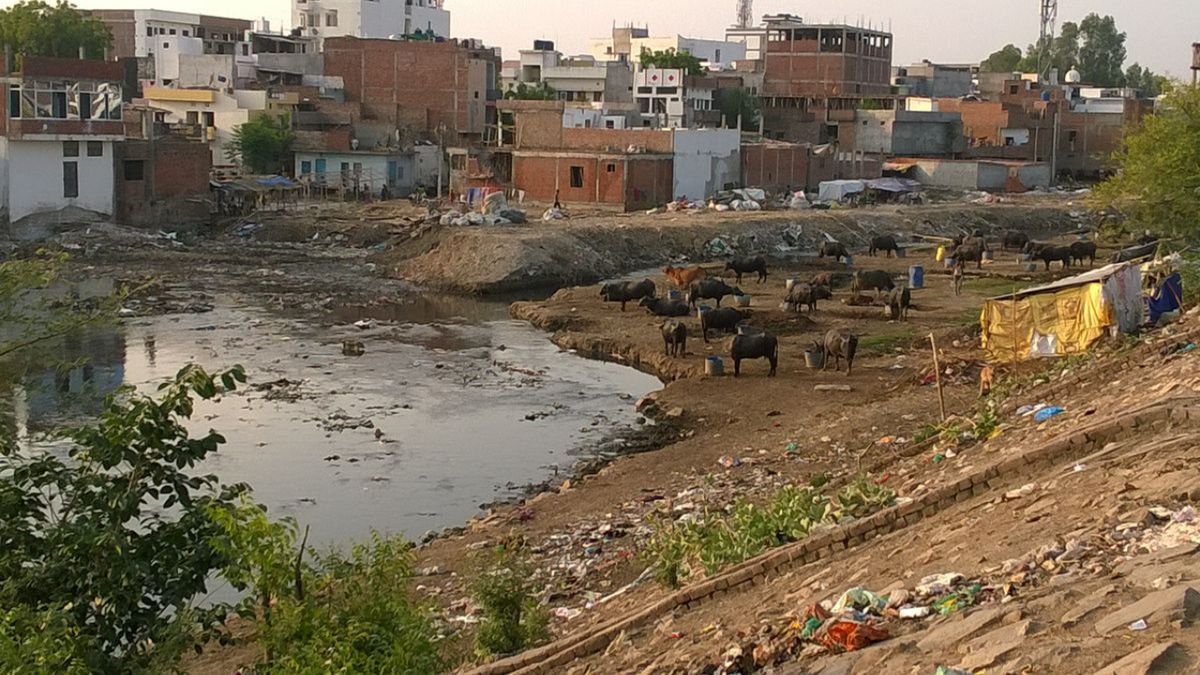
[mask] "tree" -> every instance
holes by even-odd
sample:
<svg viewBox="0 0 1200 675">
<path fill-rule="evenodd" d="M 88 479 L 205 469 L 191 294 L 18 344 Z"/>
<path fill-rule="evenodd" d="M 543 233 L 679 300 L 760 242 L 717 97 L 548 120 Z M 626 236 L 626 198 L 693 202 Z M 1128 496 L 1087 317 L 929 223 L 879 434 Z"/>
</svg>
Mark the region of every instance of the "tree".
<svg viewBox="0 0 1200 675">
<path fill-rule="evenodd" d="M 705 69 L 700 59 L 686 51 L 678 53 L 675 49 L 659 50 L 643 49 L 639 57 L 640 64 L 644 68 L 679 69 L 684 71 L 685 75 L 700 75 L 704 73 Z"/>
<path fill-rule="evenodd" d="M 747 90 L 742 88 L 731 88 L 733 89 L 718 90 L 716 97 L 717 106 L 724 118 L 727 128 L 736 125 L 740 117 L 742 131 L 758 131 L 760 112 L 758 99 Z"/>
<path fill-rule="evenodd" d="M 104 59 L 106 50 L 112 46 L 113 38 L 107 26 L 97 19 L 83 16 L 74 6 L 65 0 L 58 0 L 57 4 L 51 5 L 41 0 L 24 0 L 6 9 L 0 10 L 0 42 L 10 46 L 17 55 L 25 54 L 35 56 L 67 58 L 78 58 L 81 46 L 86 57 L 92 59 Z"/>
<path fill-rule="evenodd" d="M 232 139 L 227 148 L 227 157 L 233 161 L 240 161 L 251 173 L 262 174 L 277 173 L 290 150 L 293 138 L 289 122 L 285 118 L 269 115 L 263 115 L 234 128 Z"/>
<path fill-rule="evenodd" d="M 557 93 L 555 89 L 544 82 L 540 82 L 532 86 L 521 81 L 516 88 L 505 93 L 505 98 L 511 100 L 557 100 Z"/>
<path fill-rule="evenodd" d="M 1147 116 L 1139 127 L 1127 130 L 1122 148 L 1116 154 L 1120 171 L 1095 189 L 1093 198 L 1096 206 L 1117 209 L 1134 225 L 1181 237 L 1193 244 L 1200 242 L 1200 87 L 1176 86 L 1168 93 L 1155 114 Z"/>
<path fill-rule="evenodd" d="M 1020 49 L 1011 43 L 1001 49 L 991 54 L 986 60 L 981 63 L 980 68 L 981 72 L 998 73 L 1011 73 L 1016 71 L 1022 59 L 1022 53 Z"/>
<path fill-rule="evenodd" d="M 1124 80 L 1123 65 L 1127 55 L 1125 44 L 1126 34 L 1119 31 L 1112 16 L 1100 16 L 1092 12 L 1079 25 L 1080 44 L 1078 69 L 1084 82 L 1103 87 L 1120 86 Z"/>
<path fill-rule="evenodd" d="M 1164 76 L 1156 74 L 1148 68 L 1143 68 L 1136 62 L 1125 71 L 1123 78 L 1124 86 L 1141 90 L 1143 96 L 1147 98 L 1154 98 L 1162 94 L 1169 84 L 1169 79 Z"/>
</svg>

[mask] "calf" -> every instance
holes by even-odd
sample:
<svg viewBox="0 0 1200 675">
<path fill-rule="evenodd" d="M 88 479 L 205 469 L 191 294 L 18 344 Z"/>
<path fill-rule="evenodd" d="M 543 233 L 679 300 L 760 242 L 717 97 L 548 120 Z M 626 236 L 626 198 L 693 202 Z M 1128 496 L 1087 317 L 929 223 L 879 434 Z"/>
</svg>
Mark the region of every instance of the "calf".
<svg viewBox="0 0 1200 675">
<path fill-rule="evenodd" d="M 625 311 L 627 302 L 639 300 L 643 298 L 655 296 L 656 288 L 654 282 L 649 279 L 645 279 L 640 282 L 613 282 L 605 284 L 601 287 L 600 296 L 605 302 L 621 302 L 621 312 Z"/>
<path fill-rule="evenodd" d="M 681 268 L 668 265 L 661 271 L 679 288 L 686 288 L 692 284 L 707 277 L 706 273 L 701 267 Z"/>
<path fill-rule="evenodd" d="M 1069 269 L 1072 261 L 1072 255 L 1070 247 L 1054 246 L 1047 246 L 1034 254 L 1034 259 L 1043 261 L 1048 272 L 1052 262 L 1061 262 L 1064 270 Z"/>
<path fill-rule="evenodd" d="M 664 348 L 666 356 L 675 357 L 681 357 L 686 355 L 687 328 L 682 322 L 671 320 L 662 323 L 660 328 L 664 342 Z"/>
<path fill-rule="evenodd" d="M 839 372 L 841 359 L 845 358 L 847 362 L 847 376 L 851 375 L 853 363 L 858 343 L 858 338 L 846 329 L 832 329 L 825 336 L 823 343 L 817 343 L 816 347 L 823 352 L 824 358 L 822 370 L 826 369 L 831 358 L 835 359 L 835 369 Z"/>
<path fill-rule="evenodd" d="M 734 271 L 736 275 L 736 283 L 741 284 L 743 274 L 757 273 L 759 283 L 764 283 L 767 279 L 768 274 L 766 260 L 760 256 L 752 259 L 736 259 L 726 264 L 725 271 Z"/>
<path fill-rule="evenodd" d="M 831 257 L 837 259 L 849 257 L 849 253 L 844 245 L 838 242 L 831 242 L 827 241 L 822 244 L 819 253 L 819 258 Z"/>
<path fill-rule="evenodd" d="M 700 313 L 700 323 L 703 339 L 707 343 L 710 329 L 726 332 L 734 332 L 739 324 L 747 318 L 746 314 L 734 308 L 719 308 Z"/>
<path fill-rule="evenodd" d="M 767 358 L 771 366 L 767 377 L 774 377 L 777 371 L 778 361 L 778 339 L 773 335 L 767 332 L 750 335 L 738 335 L 733 338 L 730 345 L 730 356 L 734 364 L 734 376 L 739 377 L 741 360 Z"/>
<path fill-rule="evenodd" d="M 682 317 L 690 314 L 690 310 L 687 304 L 681 301 L 674 301 L 662 298 L 647 297 L 640 300 L 639 306 L 646 308 L 650 314 L 661 317 Z"/>
<path fill-rule="evenodd" d="M 1089 262 L 1089 267 L 1094 267 L 1095 262 L 1097 255 L 1097 243 L 1090 241 L 1079 241 L 1071 244 L 1069 249 L 1073 263 L 1078 262 L 1081 266 L 1086 258 Z"/>
<path fill-rule="evenodd" d="M 874 236 L 870 242 L 869 255 L 873 257 L 879 252 L 885 252 L 887 257 L 891 257 L 893 253 L 898 253 L 899 247 L 895 238 L 890 235 Z"/>
<path fill-rule="evenodd" d="M 865 271 L 861 270 L 854 273 L 851 289 L 853 293 L 857 294 L 862 291 L 875 289 L 877 298 L 882 291 L 890 291 L 896 286 L 891 273 L 884 271 L 877 270 L 873 271 Z"/>
<path fill-rule="evenodd" d="M 832 293 L 829 287 L 821 285 L 797 284 L 788 292 L 786 303 L 794 306 L 796 313 L 801 313 L 806 306 L 810 313 L 815 312 L 818 300 L 832 298 Z"/>
<path fill-rule="evenodd" d="M 909 288 L 905 286 L 901 286 L 890 291 L 886 299 L 888 316 L 892 320 L 906 320 L 911 303 L 911 292 Z"/>
<path fill-rule="evenodd" d="M 687 295 L 687 304 L 695 309 L 697 301 L 704 299 L 714 299 L 718 308 L 722 298 L 727 295 L 744 295 L 739 287 L 733 287 L 718 279 L 705 279 L 691 285 Z"/>
</svg>

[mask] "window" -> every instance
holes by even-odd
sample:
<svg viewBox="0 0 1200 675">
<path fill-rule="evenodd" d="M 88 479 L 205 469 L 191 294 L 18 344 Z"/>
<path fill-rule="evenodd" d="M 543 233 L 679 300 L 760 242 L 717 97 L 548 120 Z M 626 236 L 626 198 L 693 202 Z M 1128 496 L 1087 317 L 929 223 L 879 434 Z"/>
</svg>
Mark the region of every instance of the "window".
<svg viewBox="0 0 1200 675">
<path fill-rule="evenodd" d="M 584 169 L 580 166 L 570 166 L 570 186 L 573 188 L 582 188 L 584 185 Z"/>
<path fill-rule="evenodd" d="M 56 91 L 51 93 L 51 103 L 52 101 L 51 117 L 58 119 L 65 119 L 68 117 L 67 112 L 67 91 Z"/>
<path fill-rule="evenodd" d="M 78 177 L 78 162 L 70 161 L 72 162 L 63 162 L 63 194 L 64 198 L 76 198 L 79 196 Z"/>
<path fill-rule="evenodd" d="M 606 172 L 609 173 L 614 173 L 616 168 L 615 164 L 611 163 L 609 163 L 606 167 Z"/>
<path fill-rule="evenodd" d="M 182 36 L 187 37 L 189 36 L 189 30 L 185 29 L 181 31 Z"/>
<path fill-rule="evenodd" d="M 199 124 L 199 112 L 193 110 L 191 111 L 186 111 L 185 118 L 186 124 L 194 126 Z"/>
<path fill-rule="evenodd" d="M 660 95 L 672 95 L 678 93 L 678 87 L 659 87 L 656 93 Z"/>
<path fill-rule="evenodd" d="M 84 120 L 91 119 L 92 115 L 93 95 L 91 92 L 79 92 L 79 103 L 78 105 L 80 118 Z"/>
<path fill-rule="evenodd" d="M 155 32 L 155 28 L 147 26 L 146 32 L 147 36 L 154 36 Z"/>
<path fill-rule="evenodd" d="M 721 50 L 716 48 L 715 53 L 715 60 L 717 63 L 721 63 Z"/>
<path fill-rule="evenodd" d="M 1070 151 L 1075 151 L 1078 134 L 1077 130 L 1070 130 L 1068 133 L 1068 140 L 1070 147 Z"/>
<path fill-rule="evenodd" d="M 338 10 L 330 10 L 326 12 L 325 21 L 326 26 L 334 27 L 338 26 Z"/>
<path fill-rule="evenodd" d="M 202 116 L 204 125 L 207 129 L 215 126 L 215 113 L 211 111 L 205 111 Z"/>
<path fill-rule="evenodd" d="M 353 169 L 355 176 L 361 176 L 363 172 L 363 165 L 359 162 L 355 162 L 353 165 Z"/>
<path fill-rule="evenodd" d="M 168 34 L 171 35 L 176 35 L 176 29 L 169 29 Z"/>
<path fill-rule="evenodd" d="M 243 44 L 242 47 L 242 55 L 245 56 L 249 56 L 249 44 Z"/>
<path fill-rule="evenodd" d="M 104 147 L 102 142 L 98 141 L 87 141 L 87 157 L 104 157 Z"/>
<path fill-rule="evenodd" d="M 144 160 L 125 160 L 123 163 L 123 175 L 125 181 L 136 182 L 144 180 Z"/>
<path fill-rule="evenodd" d="M 163 49 L 168 49 L 170 48 L 170 44 L 167 42 L 162 43 Z"/>
<path fill-rule="evenodd" d="M 301 168 L 300 175 L 308 175 L 312 173 L 312 162 L 308 160 L 303 160 L 301 163 Z"/>
<path fill-rule="evenodd" d="M 76 141 L 63 141 L 63 157 L 71 158 L 72 157 L 79 157 L 79 143 Z"/>
<path fill-rule="evenodd" d="M 11 87 L 9 91 L 9 118 L 17 119 L 21 117 L 21 92 L 19 88 L 15 87 Z"/>
</svg>

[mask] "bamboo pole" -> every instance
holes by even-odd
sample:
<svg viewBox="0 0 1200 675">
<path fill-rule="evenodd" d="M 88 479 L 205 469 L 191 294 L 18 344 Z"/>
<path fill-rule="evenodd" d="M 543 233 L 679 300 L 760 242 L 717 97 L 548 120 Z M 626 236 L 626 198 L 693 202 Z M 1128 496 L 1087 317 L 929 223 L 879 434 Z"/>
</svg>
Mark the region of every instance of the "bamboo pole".
<svg viewBox="0 0 1200 675">
<path fill-rule="evenodd" d="M 939 403 L 941 419 L 943 423 L 947 420 L 947 415 L 944 395 L 944 391 L 941 376 L 939 358 L 935 335 L 931 332 L 929 336 L 933 353 L 933 360 L 935 372 L 935 378 L 939 399 Z"/>
</svg>

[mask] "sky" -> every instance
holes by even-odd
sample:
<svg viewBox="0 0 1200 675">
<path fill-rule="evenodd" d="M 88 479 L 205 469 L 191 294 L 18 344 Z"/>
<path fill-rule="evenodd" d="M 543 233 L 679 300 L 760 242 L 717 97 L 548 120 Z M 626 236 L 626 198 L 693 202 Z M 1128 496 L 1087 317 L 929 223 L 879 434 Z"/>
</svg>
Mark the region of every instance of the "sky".
<svg viewBox="0 0 1200 675">
<path fill-rule="evenodd" d="M 652 35 L 680 34 L 690 37 L 720 38 L 735 16 L 736 0 L 443 0 L 452 14 L 452 32 L 455 37 L 472 37 L 503 48 L 506 58 L 517 58 L 516 50 L 530 48 L 534 39 L 552 39 L 559 50 L 569 54 L 586 53 L 589 38 L 607 35 L 614 24 L 648 25 Z M 926 59 L 937 62 L 976 62 L 1010 42 L 1023 48 L 1036 40 L 1039 28 L 1039 0 L 790 0 L 754 0 L 754 15 L 787 12 L 803 15 L 808 22 L 833 21 L 889 27 L 895 36 L 894 63 L 900 66 Z M 1120 29 L 1127 33 L 1128 64 L 1136 61 L 1160 73 L 1190 78 L 1191 43 L 1200 41 L 1200 0 L 1059 0 L 1059 21 L 1079 21 L 1089 12 L 1114 15 Z M 74 0 L 79 7 L 133 8 L 150 6 L 159 9 L 195 12 L 202 4 L 204 14 L 270 19 L 273 29 L 290 21 L 290 0 Z M 12 5 L 15 0 L 0 0 L 0 6 Z"/>
</svg>

